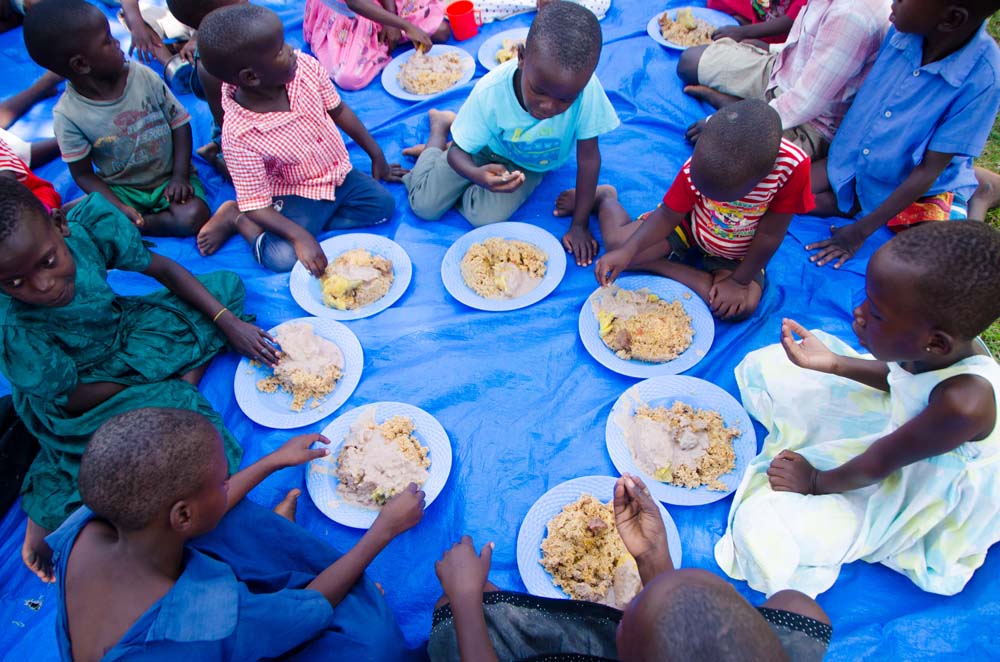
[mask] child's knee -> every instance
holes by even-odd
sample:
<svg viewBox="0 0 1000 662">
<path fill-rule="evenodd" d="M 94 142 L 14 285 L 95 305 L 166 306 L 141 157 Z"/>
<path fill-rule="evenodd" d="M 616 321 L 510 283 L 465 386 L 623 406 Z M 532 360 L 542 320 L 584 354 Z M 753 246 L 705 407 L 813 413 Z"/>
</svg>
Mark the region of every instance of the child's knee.
<svg viewBox="0 0 1000 662">
<path fill-rule="evenodd" d="M 513 214 L 517 208 L 511 210 L 491 208 L 489 206 L 481 205 L 476 206 L 470 205 L 464 205 L 460 210 L 461 214 L 475 227 L 479 227 L 494 223 L 507 221 Z"/>
<path fill-rule="evenodd" d="M 258 237 L 254 249 L 254 253 L 257 260 L 262 266 L 271 271 L 281 273 L 291 271 L 297 260 L 297 256 L 291 243 L 270 233 L 264 233 Z"/>
<path fill-rule="evenodd" d="M 445 205 L 439 196 L 432 196 L 427 194 L 427 192 L 419 187 L 408 188 L 408 203 L 414 215 L 421 219 L 430 221 L 439 220 L 453 205 Z"/>
<path fill-rule="evenodd" d="M 689 47 L 682 52 L 677 66 L 677 74 L 685 84 L 698 84 L 698 66 L 702 55 L 706 46 Z"/>
<path fill-rule="evenodd" d="M 196 197 L 184 204 L 171 204 L 170 211 L 174 219 L 174 225 L 173 229 L 176 235 L 185 237 L 196 235 L 211 215 L 207 203 Z"/>
<path fill-rule="evenodd" d="M 375 198 L 373 204 L 373 219 L 378 219 L 374 222 L 383 222 L 391 219 L 395 211 L 396 205 L 395 197 L 383 186 L 379 185 L 376 190 Z"/>
</svg>

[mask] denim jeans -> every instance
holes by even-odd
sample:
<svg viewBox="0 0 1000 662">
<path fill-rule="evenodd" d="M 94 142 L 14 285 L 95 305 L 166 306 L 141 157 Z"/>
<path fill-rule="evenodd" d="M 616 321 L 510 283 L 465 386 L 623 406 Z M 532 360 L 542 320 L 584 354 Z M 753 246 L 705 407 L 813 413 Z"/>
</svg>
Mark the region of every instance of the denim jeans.
<svg viewBox="0 0 1000 662">
<path fill-rule="evenodd" d="M 355 228 L 379 224 L 387 221 L 392 217 L 395 207 L 395 200 L 389 192 L 369 175 L 352 168 L 336 191 L 336 200 L 317 200 L 296 196 L 279 196 L 274 198 L 272 207 L 291 221 L 307 230 L 315 236 L 331 230 Z M 286 272 L 291 270 L 297 260 L 293 244 L 286 239 L 272 232 L 263 232 L 254 243 L 254 256 L 260 264 L 274 272 Z"/>
</svg>

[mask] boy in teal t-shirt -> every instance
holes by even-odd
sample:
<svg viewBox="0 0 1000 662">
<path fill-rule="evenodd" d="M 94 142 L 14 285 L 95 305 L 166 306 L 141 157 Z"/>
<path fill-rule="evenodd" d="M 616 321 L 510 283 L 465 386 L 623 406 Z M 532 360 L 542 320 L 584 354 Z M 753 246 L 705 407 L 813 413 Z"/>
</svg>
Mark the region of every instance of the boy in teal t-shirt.
<svg viewBox="0 0 1000 662">
<path fill-rule="evenodd" d="M 619 126 L 619 118 L 594 73 L 601 50 L 602 36 L 598 21 L 590 11 L 573 3 L 552 3 L 541 10 L 533 22 L 517 61 L 505 63 L 479 81 L 458 113 L 430 110 L 431 133 L 426 145 L 403 151 L 419 157 L 414 168 L 404 179 L 415 215 L 433 221 L 455 206 L 475 226 L 506 220 L 525 202 L 547 172 L 563 165 L 576 147 L 577 167 L 576 188 L 561 195 L 556 205 L 556 215 L 572 215 L 572 224 L 561 241 L 581 265 L 589 265 L 599 249 L 588 227 L 600 170 L 599 136 Z M 448 148 L 449 131 L 455 143 Z"/>
</svg>

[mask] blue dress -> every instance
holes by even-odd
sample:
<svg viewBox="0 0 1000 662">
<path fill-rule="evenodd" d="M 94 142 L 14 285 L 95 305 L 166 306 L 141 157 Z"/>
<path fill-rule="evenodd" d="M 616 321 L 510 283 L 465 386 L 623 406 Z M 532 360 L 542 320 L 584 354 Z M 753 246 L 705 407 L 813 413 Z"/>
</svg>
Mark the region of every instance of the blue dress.
<svg viewBox="0 0 1000 662">
<path fill-rule="evenodd" d="M 171 590 L 144 613 L 117 644 L 102 659 L 108 662 L 124 658 L 148 661 L 253 660 L 278 657 L 297 660 L 395 661 L 414 659 L 415 652 L 406 649 L 404 639 L 382 594 L 366 575 L 334 609 L 320 593 L 303 587 L 341 555 L 336 550 L 291 522 L 245 499 L 226 515 L 214 531 L 188 543 L 182 573 Z M 84 505 L 46 539 L 53 550 L 59 600 L 56 633 L 61 659 L 72 659 L 65 602 L 65 576 L 70 552 L 81 529 L 96 516 Z"/>
</svg>

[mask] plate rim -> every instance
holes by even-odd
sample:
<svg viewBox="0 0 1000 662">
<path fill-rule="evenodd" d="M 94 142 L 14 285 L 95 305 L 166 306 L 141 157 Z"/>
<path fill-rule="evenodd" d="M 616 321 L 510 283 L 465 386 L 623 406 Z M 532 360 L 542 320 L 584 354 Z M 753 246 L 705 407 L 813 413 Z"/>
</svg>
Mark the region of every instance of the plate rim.
<svg viewBox="0 0 1000 662">
<path fill-rule="evenodd" d="M 518 28 L 511 28 L 489 36 L 477 49 L 476 60 L 488 71 L 492 71 L 504 64 L 495 62 L 495 50 L 492 58 L 490 52 L 494 48 L 487 49 L 487 46 L 493 42 L 499 40 L 502 46 L 502 40 L 506 35 L 516 33 L 522 33 L 526 36 L 530 28 L 528 27 L 522 27 Z"/>
<path fill-rule="evenodd" d="M 649 37 L 662 46 L 672 50 L 683 51 L 689 48 L 668 40 L 663 37 L 658 25 L 658 19 L 664 12 L 673 11 L 689 8 L 698 12 L 695 16 L 709 22 L 708 17 L 716 17 L 721 23 L 712 23 L 714 27 L 735 26 L 739 24 L 736 20 L 723 12 L 706 7 L 686 5 L 677 7 L 667 7 L 658 11 L 647 21 L 646 30 Z"/>
<path fill-rule="evenodd" d="M 433 44 L 428 54 L 433 53 L 435 48 L 439 49 L 443 52 L 459 52 L 472 66 L 467 68 L 462 77 L 452 86 L 439 92 L 426 95 L 419 95 L 408 92 L 400 87 L 397 82 L 396 89 L 386 84 L 387 79 L 394 81 L 400 67 L 406 61 L 417 51 L 414 47 L 396 55 L 383 69 L 380 76 L 380 81 L 385 92 L 398 99 L 413 102 L 418 102 L 430 100 L 447 93 L 466 84 L 475 78 L 476 70 L 476 58 L 464 48 L 449 44 Z"/>
<path fill-rule="evenodd" d="M 442 281 L 448 293 L 457 301 L 471 308 L 488 312 L 507 312 L 532 306 L 548 297 L 561 283 L 565 275 L 567 261 L 565 252 L 559 240 L 547 230 L 537 225 L 518 221 L 504 221 L 474 228 L 460 236 L 450 245 L 442 259 L 440 269 Z M 523 228 L 531 233 L 539 233 L 539 248 L 545 250 L 548 257 L 546 268 L 546 275 L 536 288 L 524 296 L 513 299 L 492 300 L 479 296 L 465 284 L 459 271 L 452 287 L 452 280 L 446 277 L 448 261 L 460 266 L 461 258 L 458 254 L 460 244 L 467 241 L 474 243 L 478 240 L 500 235 L 503 228 L 511 227 Z M 526 239 L 518 240 L 532 242 Z"/>
<path fill-rule="evenodd" d="M 412 260 L 405 249 L 396 241 L 388 237 L 372 233 L 361 232 L 337 234 L 320 242 L 321 247 L 328 260 L 332 257 L 327 251 L 327 247 L 341 241 L 347 241 L 351 239 L 360 239 L 364 241 L 380 242 L 384 241 L 394 245 L 405 258 L 399 266 L 399 273 L 397 273 L 397 261 L 393 260 L 393 271 L 394 281 L 388 292 L 378 300 L 358 309 L 343 311 L 328 307 L 320 301 L 319 302 L 309 296 L 308 287 L 310 275 L 300 261 L 296 261 L 289 276 L 289 291 L 297 305 L 312 316 L 340 321 L 350 321 L 374 316 L 393 306 L 407 291 L 412 281 Z M 393 296 L 392 289 L 397 281 L 403 283 Z M 304 281 L 302 287 L 295 284 Z"/>
<path fill-rule="evenodd" d="M 700 334 L 703 338 L 707 335 L 707 341 L 698 338 L 697 331 L 691 345 L 675 359 L 662 363 L 649 363 L 620 359 L 603 343 L 598 334 L 595 339 L 589 334 L 585 334 L 584 330 L 594 316 L 590 307 L 591 299 L 602 289 L 600 285 L 587 296 L 580 310 L 578 321 L 578 335 L 588 353 L 593 359 L 606 368 L 618 374 L 641 379 L 664 375 L 680 374 L 693 368 L 709 354 L 715 338 L 715 320 L 704 301 L 692 290 L 676 280 L 653 274 L 630 273 L 620 276 L 614 283 L 622 287 L 621 283 L 649 279 L 671 283 L 682 290 L 682 305 L 688 302 L 692 305 L 701 307 L 711 321 L 710 329 Z M 676 370 L 677 360 L 685 356 L 688 352 L 695 352 L 695 361 L 690 365 Z M 705 342 L 704 350 L 695 344 Z M 640 289 L 649 285 L 639 285 L 638 287 L 625 289 Z M 692 296 L 685 299 L 683 293 L 688 293 Z M 704 352 L 699 356 L 698 351 Z"/>
<path fill-rule="evenodd" d="M 602 482 L 610 486 L 612 499 L 614 486 L 618 478 L 606 475 L 592 474 L 572 478 L 562 481 L 548 489 L 532 503 L 522 519 L 518 531 L 515 547 L 518 570 L 521 580 L 530 594 L 540 597 L 571 599 L 551 581 L 551 576 L 539 563 L 541 556 L 540 545 L 545 538 L 548 520 L 543 524 L 539 541 L 528 541 L 526 537 L 526 524 L 534 511 L 541 508 L 539 504 L 557 490 L 575 488 L 579 485 Z M 683 561 L 683 543 L 675 521 L 663 504 L 657 501 L 657 506 L 666 529 L 669 551 L 675 569 L 681 569 Z M 545 575 L 549 576 L 549 587 L 551 592 L 541 592 L 528 585 L 526 571 L 527 564 L 537 565 Z M 585 492 L 593 494 L 596 490 L 579 487 L 577 498 Z"/>
<path fill-rule="evenodd" d="M 612 463 L 620 474 L 627 473 L 638 475 L 645 481 L 652 495 L 662 503 L 680 506 L 699 506 L 722 500 L 737 490 L 748 467 L 756 453 L 757 443 L 756 432 L 749 414 L 741 402 L 725 389 L 707 380 L 687 375 L 673 374 L 647 378 L 626 388 L 614 402 L 605 422 L 605 446 Z M 686 488 L 668 484 L 658 480 L 639 469 L 622 437 L 622 454 L 612 453 L 612 430 L 619 429 L 614 420 L 619 408 L 628 404 L 627 398 L 633 390 L 638 400 L 638 391 L 644 386 L 658 386 L 657 382 L 685 383 L 696 389 L 714 391 L 728 399 L 738 413 L 740 419 L 737 424 L 741 430 L 740 439 L 732 441 L 735 454 L 737 441 L 745 439 L 750 448 L 743 459 L 744 467 L 740 472 L 741 457 L 736 453 L 736 463 L 732 472 L 734 486 L 726 491 L 710 490 L 706 487 Z M 684 388 L 686 392 L 672 396 L 668 394 L 662 397 L 676 397 L 689 396 L 691 388 L 677 386 L 678 391 Z M 673 494 L 684 494 L 687 498 L 679 501 Z"/>
<path fill-rule="evenodd" d="M 310 324 L 318 335 L 315 324 L 330 325 L 342 332 L 346 332 L 346 342 L 356 347 L 360 362 L 359 368 L 355 374 L 345 372 L 338 384 L 338 388 L 342 383 L 345 388 L 343 394 L 336 397 L 330 397 L 317 407 L 309 407 L 300 412 L 290 411 L 282 416 L 282 421 L 260 420 L 258 411 L 251 402 L 247 402 L 237 386 L 240 381 L 259 379 L 249 373 L 256 370 L 250 366 L 250 359 L 242 357 L 237 366 L 233 382 L 234 395 L 240 410 L 254 423 L 274 430 L 296 429 L 315 423 L 335 413 L 350 399 L 360 382 L 364 369 L 364 351 L 359 339 L 350 328 L 337 320 L 312 316 L 288 319 L 267 330 L 272 336 L 279 327 L 287 324 L 301 322 Z M 345 357 L 345 363 L 348 352 L 335 340 L 324 335 L 326 339 L 336 343 Z M 256 388 L 256 384 L 252 383 L 253 393 L 260 393 Z M 334 406 L 329 405 L 330 402 L 336 402 Z"/>
<path fill-rule="evenodd" d="M 377 417 L 378 407 L 391 405 L 400 406 L 425 418 L 429 425 L 436 427 L 445 441 L 447 450 L 442 457 L 432 460 L 432 466 L 445 466 L 443 478 L 433 492 L 426 491 L 424 508 L 425 512 L 444 490 L 450 477 L 454 453 L 450 436 L 437 417 L 420 407 L 401 401 L 390 401 L 386 400 L 362 404 L 342 413 L 325 425 L 321 433 L 329 439 L 328 431 L 343 421 L 348 427 L 369 407 L 375 407 Z M 311 501 L 322 514 L 330 520 L 348 528 L 363 529 L 370 528 L 381 510 L 370 509 L 371 517 L 365 526 L 345 522 L 335 517 L 330 512 L 313 497 L 310 477 L 316 473 L 313 467 L 317 461 L 332 461 L 336 453 L 343 445 L 344 439 L 336 440 L 330 438 L 330 446 L 313 445 L 318 448 L 328 448 L 330 453 L 322 458 L 310 461 L 306 468 L 305 485 Z M 432 479 L 431 473 L 421 489 L 425 488 Z M 370 510 L 357 506 L 357 510 Z"/>
</svg>

